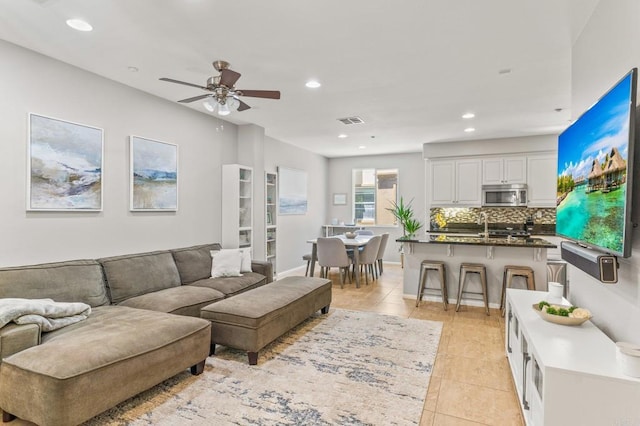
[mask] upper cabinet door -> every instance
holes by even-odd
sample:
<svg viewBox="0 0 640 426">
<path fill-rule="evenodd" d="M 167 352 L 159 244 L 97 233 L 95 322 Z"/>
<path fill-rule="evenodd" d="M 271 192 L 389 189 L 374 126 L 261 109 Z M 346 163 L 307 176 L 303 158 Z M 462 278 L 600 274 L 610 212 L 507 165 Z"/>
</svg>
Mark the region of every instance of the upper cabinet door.
<svg viewBox="0 0 640 426">
<path fill-rule="evenodd" d="M 482 161 L 482 184 L 486 185 L 509 184 L 525 184 L 527 179 L 526 170 L 527 161 L 525 157 L 497 157 L 495 158 L 487 158 Z"/>
<path fill-rule="evenodd" d="M 526 157 L 507 157 L 503 159 L 503 166 L 504 174 L 503 172 L 504 183 L 523 184 L 527 182 L 527 176 L 526 172 L 527 166 L 527 161 Z"/>
<path fill-rule="evenodd" d="M 542 154 L 528 157 L 527 171 L 528 195 L 528 206 L 533 207 L 556 207 L 557 185 L 557 157 L 552 154 Z"/>
<path fill-rule="evenodd" d="M 455 204 L 455 161 L 431 161 L 430 168 L 430 181 L 429 185 L 431 206 L 437 206 Z"/>
<path fill-rule="evenodd" d="M 456 205 L 474 206 L 479 207 L 481 204 L 481 185 L 478 183 L 481 181 L 482 169 L 482 164 L 480 160 L 472 159 L 465 160 L 460 160 L 456 161 Z"/>
</svg>

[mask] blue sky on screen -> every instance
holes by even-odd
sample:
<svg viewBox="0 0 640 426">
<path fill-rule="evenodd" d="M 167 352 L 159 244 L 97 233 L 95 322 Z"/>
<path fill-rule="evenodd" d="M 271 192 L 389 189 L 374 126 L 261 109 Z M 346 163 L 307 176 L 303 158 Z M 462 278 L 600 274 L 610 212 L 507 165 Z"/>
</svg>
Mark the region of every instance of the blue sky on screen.
<svg viewBox="0 0 640 426">
<path fill-rule="evenodd" d="M 629 119 L 632 82 L 632 74 L 630 73 L 615 86 L 559 136 L 558 161 L 558 175 L 571 175 L 576 179 L 582 176 L 586 177 L 590 171 L 592 162 L 596 158 L 602 163 L 606 155 L 613 147 L 617 147 L 622 157 L 626 160 L 628 156 L 628 145 Z"/>
</svg>

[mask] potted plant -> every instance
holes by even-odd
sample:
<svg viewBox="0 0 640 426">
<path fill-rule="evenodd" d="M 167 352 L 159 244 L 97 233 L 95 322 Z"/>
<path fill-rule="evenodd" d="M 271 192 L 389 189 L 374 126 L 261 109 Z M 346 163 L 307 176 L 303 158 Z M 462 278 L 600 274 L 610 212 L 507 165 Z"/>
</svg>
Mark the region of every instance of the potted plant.
<svg viewBox="0 0 640 426">
<path fill-rule="evenodd" d="M 394 216 L 403 229 L 403 238 L 407 238 L 415 235 L 415 233 L 423 226 L 418 220 L 413 217 L 414 212 L 411 204 L 413 199 L 405 204 L 402 196 L 400 200 L 399 202 L 391 201 L 392 208 L 387 208 Z"/>
</svg>

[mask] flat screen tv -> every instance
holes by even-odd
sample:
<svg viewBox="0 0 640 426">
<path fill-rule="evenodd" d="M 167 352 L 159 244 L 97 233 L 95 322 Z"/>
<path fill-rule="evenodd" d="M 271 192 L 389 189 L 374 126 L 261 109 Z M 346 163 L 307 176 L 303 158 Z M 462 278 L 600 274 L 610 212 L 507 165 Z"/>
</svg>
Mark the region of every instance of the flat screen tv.
<svg viewBox="0 0 640 426">
<path fill-rule="evenodd" d="M 631 253 L 631 239 L 632 227 L 631 218 L 634 135 L 636 116 L 636 99 L 637 69 L 634 68 L 562 133 L 558 137 L 558 160 L 556 234 L 592 248 L 622 257 L 629 257 Z"/>
</svg>

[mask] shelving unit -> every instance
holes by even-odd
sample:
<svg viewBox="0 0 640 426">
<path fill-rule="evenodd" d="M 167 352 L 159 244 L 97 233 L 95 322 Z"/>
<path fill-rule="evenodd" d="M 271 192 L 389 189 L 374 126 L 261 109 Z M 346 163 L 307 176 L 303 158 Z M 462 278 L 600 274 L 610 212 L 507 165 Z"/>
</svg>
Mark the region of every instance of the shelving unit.
<svg viewBox="0 0 640 426">
<path fill-rule="evenodd" d="M 276 275 L 277 244 L 277 210 L 276 206 L 277 200 L 277 181 L 278 177 L 277 173 L 266 172 L 265 175 L 265 213 L 266 233 L 265 246 L 266 260 L 272 264 L 273 267 L 274 279 Z"/>
<path fill-rule="evenodd" d="M 507 289 L 507 299 L 505 348 L 526 425 L 563 425 L 567 424 L 586 425 L 640 424 L 640 379 L 623 375 L 618 369 L 615 343 L 590 321 L 578 326 L 564 326 L 544 321 L 531 307 L 548 296 L 546 292 Z"/>
<path fill-rule="evenodd" d="M 224 248 L 248 248 L 252 247 L 253 239 L 253 170 L 249 167 L 236 164 L 230 164 L 228 165 L 223 165 L 222 188 L 222 244 Z"/>
</svg>

